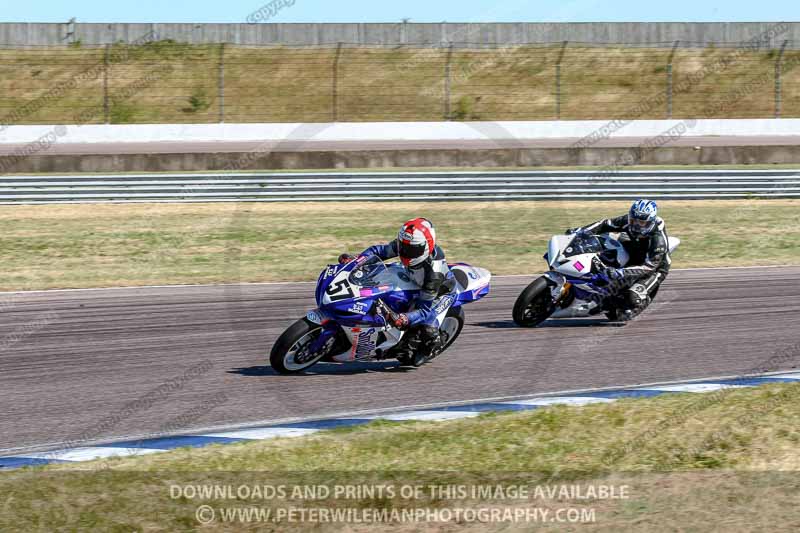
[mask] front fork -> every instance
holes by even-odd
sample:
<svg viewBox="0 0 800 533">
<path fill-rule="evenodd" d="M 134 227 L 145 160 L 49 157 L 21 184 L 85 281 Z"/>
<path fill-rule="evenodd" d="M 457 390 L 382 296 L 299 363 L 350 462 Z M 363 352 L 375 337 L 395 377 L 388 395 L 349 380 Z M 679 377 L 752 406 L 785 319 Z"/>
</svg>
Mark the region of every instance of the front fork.
<svg viewBox="0 0 800 533">
<path fill-rule="evenodd" d="M 552 300 L 555 307 L 559 307 L 561 303 L 565 301 L 569 296 L 572 285 L 563 275 L 553 271 L 548 271 L 542 275 L 550 281 Z"/>
<path fill-rule="evenodd" d="M 312 310 L 307 313 L 306 318 L 308 321 L 322 326 L 322 333 L 313 341 L 309 347 L 309 353 L 318 353 L 329 342 L 331 338 L 335 337 L 340 329 L 337 323 L 327 318 L 318 310 Z"/>
</svg>

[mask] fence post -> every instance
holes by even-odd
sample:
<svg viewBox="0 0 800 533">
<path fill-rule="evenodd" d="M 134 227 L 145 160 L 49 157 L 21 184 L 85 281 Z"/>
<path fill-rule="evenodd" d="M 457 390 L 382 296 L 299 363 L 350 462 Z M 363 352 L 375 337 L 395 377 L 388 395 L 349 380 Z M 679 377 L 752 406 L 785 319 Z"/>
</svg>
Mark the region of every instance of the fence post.
<svg viewBox="0 0 800 533">
<path fill-rule="evenodd" d="M 451 120 L 451 69 L 453 49 L 453 44 L 450 42 L 446 56 L 445 68 L 444 91 L 444 120 Z"/>
<path fill-rule="evenodd" d="M 225 80 L 224 57 L 225 43 L 220 43 L 218 73 L 218 90 L 219 112 L 219 123 L 225 123 Z"/>
<path fill-rule="evenodd" d="M 666 71 L 666 87 L 667 119 L 673 119 L 673 99 L 674 95 L 673 86 L 673 59 L 680 42 L 679 40 L 674 43 L 667 62 Z"/>
<path fill-rule="evenodd" d="M 782 62 L 785 49 L 788 43 L 788 40 L 784 40 L 775 63 L 775 118 L 780 118 L 782 113 Z"/>
<path fill-rule="evenodd" d="M 556 120 L 561 120 L 561 65 L 568 43 L 565 39 L 562 44 L 556 63 L 555 70 L 555 111 Z"/>
<path fill-rule="evenodd" d="M 339 65 L 342 49 L 342 43 L 338 41 L 337 45 L 332 70 L 332 122 L 338 122 L 338 89 Z"/>
<path fill-rule="evenodd" d="M 103 86 L 103 99 L 104 121 L 105 124 L 110 124 L 110 111 L 109 88 L 110 55 L 111 49 L 111 44 L 106 44 L 104 50 Z"/>
</svg>

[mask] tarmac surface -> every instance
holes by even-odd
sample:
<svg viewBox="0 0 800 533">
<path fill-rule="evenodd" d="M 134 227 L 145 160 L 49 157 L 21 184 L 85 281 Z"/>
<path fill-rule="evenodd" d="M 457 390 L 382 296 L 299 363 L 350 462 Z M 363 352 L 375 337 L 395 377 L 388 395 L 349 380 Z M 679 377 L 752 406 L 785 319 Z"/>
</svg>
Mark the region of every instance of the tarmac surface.
<svg viewBox="0 0 800 533">
<path fill-rule="evenodd" d="M 268 351 L 281 332 L 313 306 L 313 283 L 154 287 L 0 294 L 0 456 L 64 445 L 85 445 L 117 438 L 188 432 L 205 428 L 323 416 L 356 410 L 400 407 L 609 386 L 624 386 L 671 380 L 725 376 L 794 369 L 800 360 L 800 267 L 673 270 L 652 307 L 635 321 L 619 328 L 601 318 L 553 320 L 534 330 L 515 327 L 510 316 L 515 298 L 535 276 L 495 277 L 489 297 L 466 306 L 467 325 L 452 349 L 421 369 L 402 367 L 395 361 L 347 364 L 319 363 L 304 375 L 279 376 L 268 367 Z"/>
</svg>

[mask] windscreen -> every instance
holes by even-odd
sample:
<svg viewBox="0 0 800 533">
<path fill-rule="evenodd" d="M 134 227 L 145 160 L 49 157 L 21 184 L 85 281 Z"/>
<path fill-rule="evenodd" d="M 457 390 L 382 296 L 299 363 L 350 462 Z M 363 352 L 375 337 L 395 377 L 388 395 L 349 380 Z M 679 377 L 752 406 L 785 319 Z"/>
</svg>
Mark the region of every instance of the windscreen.
<svg viewBox="0 0 800 533">
<path fill-rule="evenodd" d="M 592 253 L 600 253 L 603 251 L 603 247 L 598 237 L 594 235 L 586 233 L 577 234 L 571 243 L 564 249 L 564 256 L 569 257 L 577 255 Z"/>
<path fill-rule="evenodd" d="M 370 256 L 365 262 L 354 269 L 350 274 L 348 281 L 353 285 L 363 287 L 371 287 L 379 284 L 379 280 L 383 278 L 382 274 L 384 274 L 387 270 L 382 260 L 376 256 Z"/>
</svg>

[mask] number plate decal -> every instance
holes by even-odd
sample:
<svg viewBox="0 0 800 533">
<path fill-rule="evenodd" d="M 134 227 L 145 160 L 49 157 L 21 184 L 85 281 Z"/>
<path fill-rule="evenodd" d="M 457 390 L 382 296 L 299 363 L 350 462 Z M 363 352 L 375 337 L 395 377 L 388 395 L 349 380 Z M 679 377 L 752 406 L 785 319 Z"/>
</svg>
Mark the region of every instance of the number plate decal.
<svg viewBox="0 0 800 533">
<path fill-rule="evenodd" d="M 329 297 L 331 301 L 337 301 L 354 297 L 354 293 L 349 283 L 345 280 L 342 280 L 334 284 L 330 284 L 326 291 L 326 293 Z"/>
</svg>

